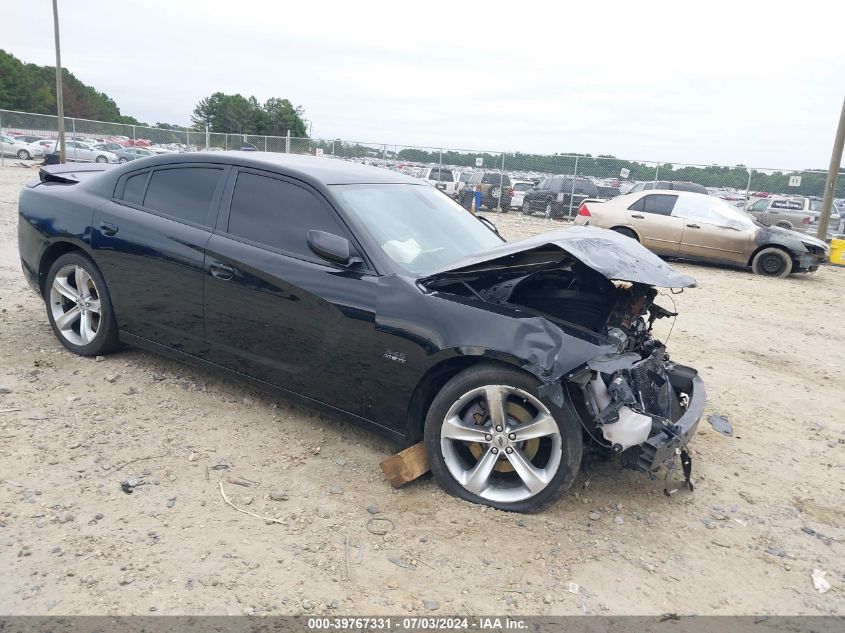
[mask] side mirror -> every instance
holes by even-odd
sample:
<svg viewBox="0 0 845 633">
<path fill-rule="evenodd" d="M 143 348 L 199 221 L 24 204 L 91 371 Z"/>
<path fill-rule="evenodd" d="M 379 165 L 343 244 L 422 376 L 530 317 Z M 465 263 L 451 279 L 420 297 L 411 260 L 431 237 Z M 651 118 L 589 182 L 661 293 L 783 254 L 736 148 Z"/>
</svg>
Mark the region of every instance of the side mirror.
<svg viewBox="0 0 845 633">
<path fill-rule="evenodd" d="M 360 260 L 355 254 L 350 243 L 346 238 L 326 232 L 317 230 L 309 230 L 307 233 L 307 242 L 312 251 L 321 257 L 329 261 L 340 264 L 344 266 L 348 266 Z"/>
</svg>

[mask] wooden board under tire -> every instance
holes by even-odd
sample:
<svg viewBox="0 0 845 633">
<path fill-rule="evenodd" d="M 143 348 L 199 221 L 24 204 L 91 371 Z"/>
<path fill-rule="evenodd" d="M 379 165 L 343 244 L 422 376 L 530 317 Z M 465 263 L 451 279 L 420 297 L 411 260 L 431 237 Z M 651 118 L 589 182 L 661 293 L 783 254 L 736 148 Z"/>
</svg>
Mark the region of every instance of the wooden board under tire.
<svg viewBox="0 0 845 633">
<path fill-rule="evenodd" d="M 423 443 L 419 442 L 381 462 L 380 466 L 392 486 L 398 488 L 426 473 L 429 469 L 429 464 Z"/>
</svg>

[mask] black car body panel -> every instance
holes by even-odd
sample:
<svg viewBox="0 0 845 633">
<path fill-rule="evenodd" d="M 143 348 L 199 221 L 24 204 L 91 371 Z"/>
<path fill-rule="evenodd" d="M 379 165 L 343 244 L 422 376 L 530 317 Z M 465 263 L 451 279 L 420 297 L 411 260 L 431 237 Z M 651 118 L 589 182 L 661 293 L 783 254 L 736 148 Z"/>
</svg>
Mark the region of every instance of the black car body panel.
<svg viewBox="0 0 845 633">
<path fill-rule="evenodd" d="M 568 381 L 597 357 L 625 352 L 663 359 L 661 347 L 649 337 L 652 320 L 672 313 L 652 305 L 656 286 L 683 288 L 695 285 L 690 277 L 681 275 L 632 240 L 595 228 L 576 229 L 500 246 L 419 278 L 398 270 L 341 204 L 332 187 L 353 184 L 398 184 L 428 187 L 419 180 L 383 170 L 328 159 L 249 152 L 166 154 L 123 165 L 64 165 L 44 168 L 40 179 L 25 187 L 20 198 L 19 243 L 23 271 L 33 287 L 44 295 L 46 270 L 58 254 L 76 248 L 89 255 L 99 267 L 110 290 L 121 337 L 126 342 L 223 371 L 273 393 L 287 395 L 344 419 L 364 424 L 404 445 L 419 440 L 428 404 L 448 377 L 482 358 L 525 370 L 540 380 L 542 393 L 559 403 L 570 396 Z M 331 217 L 356 254 L 356 265 L 343 266 L 314 256 L 293 256 L 228 233 L 235 181 L 244 174 L 264 174 L 303 190 Z M 132 203 L 131 188 L 140 184 L 148 194 L 157 174 L 176 168 L 216 170 L 192 222 L 144 206 L 146 193 Z M 677 388 L 697 403 L 704 396 L 682 391 L 691 384 Z M 691 414 L 675 407 L 672 418 Z"/>
<path fill-rule="evenodd" d="M 459 260 L 448 267 L 423 278 L 421 282 L 438 278 L 461 277 L 503 268 L 536 269 L 551 266 L 557 266 L 569 255 L 609 279 L 625 281 L 662 287 L 676 288 L 693 287 L 696 281 L 691 277 L 677 273 L 656 255 L 644 249 L 637 242 L 615 232 L 586 226 L 539 235 L 516 242 L 510 242 L 482 253 Z"/>
</svg>

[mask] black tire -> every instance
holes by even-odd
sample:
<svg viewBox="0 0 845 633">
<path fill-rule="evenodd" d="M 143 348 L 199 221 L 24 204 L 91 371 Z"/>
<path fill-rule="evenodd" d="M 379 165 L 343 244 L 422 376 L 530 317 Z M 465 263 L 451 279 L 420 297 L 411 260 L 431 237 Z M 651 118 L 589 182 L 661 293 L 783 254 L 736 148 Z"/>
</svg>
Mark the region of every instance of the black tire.
<svg viewBox="0 0 845 633">
<path fill-rule="evenodd" d="M 21 149 L 17 153 L 17 157 L 22 160 L 29 160 L 31 157 L 30 153 L 26 150 Z"/>
<path fill-rule="evenodd" d="M 788 253 L 781 249 L 776 247 L 770 247 L 760 250 L 754 257 L 752 263 L 752 269 L 754 273 L 763 276 L 779 278 L 787 277 L 792 272 L 793 264 L 792 258 Z"/>
<path fill-rule="evenodd" d="M 95 162 L 98 163 L 106 163 L 108 162 L 108 158 L 106 156 L 100 155 L 96 157 Z"/>
<path fill-rule="evenodd" d="M 570 417 L 568 413 L 549 400 L 538 395 L 537 390 L 539 383 L 536 378 L 522 371 L 502 365 L 484 364 L 468 368 L 455 376 L 442 388 L 433 401 L 426 418 L 424 432 L 424 441 L 432 473 L 440 485 L 449 493 L 467 501 L 491 506 L 501 510 L 517 512 L 533 512 L 539 510 L 555 500 L 572 485 L 579 471 L 583 449 L 583 441 L 580 421 Z M 520 390 L 534 398 L 547 408 L 557 427 L 560 444 L 560 460 L 554 474 L 541 490 L 527 498 L 509 502 L 492 500 L 469 491 L 455 479 L 446 463 L 441 444 L 441 430 L 449 410 L 471 391 L 487 385 L 500 385 Z M 542 461 L 541 448 L 536 448 L 533 459 Z M 546 457 L 550 456 L 553 449 L 549 448 Z M 516 476 L 515 471 L 506 476 Z M 505 466 L 510 462 L 503 460 Z"/>
<path fill-rule="evenodd" d="M 119 348 L 118 328 L 105 279 L 94 262 L 86 255 L 80 252 L 73 252 L 60 256 L 51 266 L 47 275 L 44 297 L 47 315 L 55 336 L 66 348 L 77 355 L 86 356 L 105 355 Z M 54 297 L 52 290 L 57 276 L 61 270 L 70 266 L 82 268 L 92 281 L 94 287 L 89 296 L 98 298 L 100 311 L 97 316 L 96 334 L 86 343 L 82 344 L 72 342 L 67 335 L 62 333 L 56 323 L 54 309 L 60 300 L 67 306 L 73 305 L 70 299 L 63 297 Z"/>
<path fill-rule="evenodd" d="M 120 164 L 124 164 L 129 161 L 126 158 L 122 157 L 118 159 L 118 163 Z"/>
<path fill-rule="evenodd" d="M 628 237 L 635 240 L 635 241 L 639 241 L 637 234 L 632 230 L 628 228 L 622 227 L 615 227 L 611 229 L 611 230 L 620 234 L 621 235 Z"/>
</svg>

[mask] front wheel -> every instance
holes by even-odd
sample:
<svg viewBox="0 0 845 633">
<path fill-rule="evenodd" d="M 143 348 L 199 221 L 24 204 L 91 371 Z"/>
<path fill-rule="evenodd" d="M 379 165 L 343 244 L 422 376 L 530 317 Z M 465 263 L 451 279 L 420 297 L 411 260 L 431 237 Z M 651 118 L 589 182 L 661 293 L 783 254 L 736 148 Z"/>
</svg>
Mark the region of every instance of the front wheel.
<svg viewBox="0 0 845 633">
<path fill-rule="evenodd" d="M 786 277 L 792 272 L 793 264 L 792 260 L 789 254 L 779 248 L 769 247 L 761 250 L 754 258 L 752 264 L 752 269 L 754 273 L 759 275 L 779 278 Z"/>
<path fill-rule="evenodd" d="M 120 164 L 124 164 L 129 161 L 125 158 L 122 157 L 118 159 L 118 163 Z"/>
<path fill-rule="evenodd" d="M 48 272 L 45 299 L 49 322 L 57 339 L 70 351 L 83 356 L 95 356 L 109 353 L 119 347 L 118 330 L 114 313 L 104 278 L 92 260 L 82 253 L 75 252 L 63 255 L 57 259 Z"/>
<path fill-rule="evenodd" d="M 463 371 L 448 382 L 434 399 L 426 418 L 424 440 L 433 476 L 447 492 L 468 501 L 514 512 L 533 512 L 552 502 L 571 486 L 579 470 L 583 446 L 580 422 L 552 402 L 542 398 L 537 393 L 538 381 L 526 373 L 506 367 L 480 365 Z"/>
<path fill-rule="evenodd" d="M 97 156 L 95 160 L 96 163 L 106 163 L 108 162 L 108 158 L 104 156 Z"/>
</svg>

